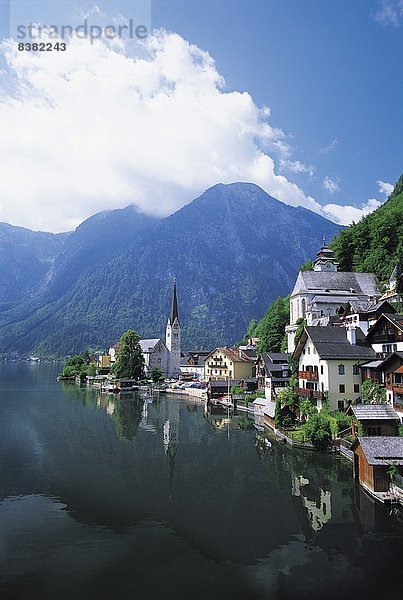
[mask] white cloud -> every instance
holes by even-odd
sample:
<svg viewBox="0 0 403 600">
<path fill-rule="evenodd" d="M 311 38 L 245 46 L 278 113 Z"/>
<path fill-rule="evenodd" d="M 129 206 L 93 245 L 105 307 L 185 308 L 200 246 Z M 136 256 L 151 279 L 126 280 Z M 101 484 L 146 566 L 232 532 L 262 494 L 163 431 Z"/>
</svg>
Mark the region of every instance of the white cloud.
<svg viewBox="0 0 403 600">
<path fill-rule="evenodd" d="M 382 25 L 386 27 L 391 26 L 396 28 L 400 26 L 403 18 L 403 0 L 381 0 L 377 3 L 380 5 L 378 10 L 373 13 L 374 19 Z"/>
<path fill-rule="evenodd" d="M 370 199 L 360 207 L 356 207 L 349 205 L 343 206 L 335 204 L 327 204 L 323 206 L 322 213 L 329 219 L 339 224 L 346 225 L 350 224 L 354 221 L 357 222 L 364 216 L 372 212 L 381 206 L 381 202 L 375 199 Z"/>
<path fill-rule="evenodd" d="M 190 44 L 178 35 L 159 31 L 148 39 L 146 58 L 135 59 L 125 54 L 124 42 L 108 46 L 101 42 L 90 45 L 86 39 L 72 39 L 66 52 L 18 52 L 15 44 L 4 43 L 2 48 L 8 64 L 7 89 L 0 104 L 1 158 L 0 166 L 0 220 L 32 228 L 59 231 L 72 229 L 94 212 L 136 204 L 141 211 L 161 216 L 174 212 L 209 187 L 219 182 L 251 181 L 259 185 L 275 198 L 295 206 L 302 206 L 331 218 L 332 210 L 321 205 L 283 175 L 276 174 L 272 154 L 287 162 L 291 151 L 281 130 L 270 125 L 268 107 L 259 108 L 248 93 L 224 91 L 225 84 L 209 54 Z M 290 171 L 309 168 L 298 161 L 288 161 Z"/>
<path fill-rule="evenodd" d="M 303 163 L 298 160 L 293 161 L 289 160 L 281 159 L 279 164 L 281 169 L 290 171 L 294 173 L 307 173 L 311 177 L 313 177 L 315 173 L 315 167 L 312 165 Z"/>
<path fill-rule="evenodd" d="M 389 197 L 393 191 L 395 186 L 389 183 L 378 180 L 377 183 L 379 187 L 379 192 L 383 194 L 387 197 Z"/>
<path fill-rule="evenodd" d="M 335 138 L 325 147 L 320 149 L 319 152 L 321 154 L 326 154 L 334 149 L 338 144 L 339 143 L 337 138 Z"/>
<path fill-rule="evenodd" d="M 328 193 L 333 194 L 340 190 L 337 180 L 330 178 L 332 177 L 326 176 L 322 182 L 322 186 Z"/>
</svg>

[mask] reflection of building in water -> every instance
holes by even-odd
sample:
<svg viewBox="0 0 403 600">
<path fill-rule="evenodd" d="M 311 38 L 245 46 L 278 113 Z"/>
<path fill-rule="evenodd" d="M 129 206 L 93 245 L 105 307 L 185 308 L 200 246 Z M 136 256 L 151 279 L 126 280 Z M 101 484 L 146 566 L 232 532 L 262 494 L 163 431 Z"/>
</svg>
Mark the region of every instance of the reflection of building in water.
<svg viewBox="0 0 403 600">
<path fill-rule="evenodd" d="M 316 498 L 310 499 L 307 494 L 304 494 L 303 487 L 309 485 L 309 480 L 300 475 L 301 476 L 294 476 L 292 482 L 292 494 L 297 497 L 300 497 L 303 506 L 307 511 L 310 525 L 314 531 L 318 531 L 332 518 L 331 503 L 331 495 L 329 491 L 320 490 L 316 490 Z"/>
<path fill-rule="evenodd" d="M 294 504 L 297 512 L 300 516 L 302 529 L 306 537 L 308 543 L 312 543 L 315 538 L 317 543 L 317 534 L 321 532 L 320 539 L 323 537 L 322 531 L 333 530 L 335 525 L 339 528 L 343 525 L 350 526 L 355 523 L 354 515 L 352 509 L 352 481 L 327 481 L 326 484 L 327 489 L 323 489 L 316 484 L 310 481 L 302 475 L 296 476 L 294 475 L 292 479 L 292 493 L 294 497 Z"/>
<path fill-rule="evenodd" d="M 149 422 L 148 413 L 149 403 L 146 399 L 143 403 L 143 407 L 141 416 L 141 420 L 139 424 L 139 429 L 141 429 L 148 432 L 155 433 L 156 433 L 156 429 L 154 425 L 153 424 Z"/>
<path fill-rule="evenodd" d="M 179 408 L 180 404 L 178 400 L 174 399 L 165 400 L 165 417 L 163 427 L 163 441 L 164 449 L 169 461 L 170 474 L 169 483 L 170 496 L 171 496 L 174 473 L 175 461 L 176 454 L 179 442 Z"/>
</svg>

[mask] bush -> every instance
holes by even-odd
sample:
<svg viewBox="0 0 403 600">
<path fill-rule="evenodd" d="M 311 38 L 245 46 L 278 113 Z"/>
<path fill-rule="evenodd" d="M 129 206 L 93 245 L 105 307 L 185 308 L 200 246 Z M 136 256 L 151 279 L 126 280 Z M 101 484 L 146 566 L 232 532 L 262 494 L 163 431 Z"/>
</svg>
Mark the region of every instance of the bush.
<svg viewBox="0 0 403 600">
<path fill-rule="evenodd" d="M 317 449 L 324 450 L 329 447 L 332 437 L 332 432 L 331 417 L 320 413 L 318 414 L 314 414 L 309 418 L 308 422 L 304 424 L 302 428 L 307 438 Z"/>
</svg>

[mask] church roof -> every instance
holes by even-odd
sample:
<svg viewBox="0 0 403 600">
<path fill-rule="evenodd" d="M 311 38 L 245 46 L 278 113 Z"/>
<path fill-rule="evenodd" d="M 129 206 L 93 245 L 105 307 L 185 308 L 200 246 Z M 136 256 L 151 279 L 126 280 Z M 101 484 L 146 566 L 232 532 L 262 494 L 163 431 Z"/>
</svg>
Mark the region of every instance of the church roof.
<svg viewBox="0 0 403 600">
<path fill-rule="evenodd" d="M 176 289 L 176 279 L 174 279 L 173 288 L 173 292 L 171 306 L 170 314 L 169 319 L 171 324 L 177 319 L 179 323 L 178 310 L 177 296 Z"/>
<path fill-rule="evenodd" d="M 380 297 L 379 283 L 375 275 L 371 273 L 359 273 L 335 271 L 336 272 L 308 271 L 301 271 L 298 276 L 297 280 L 292 293 L 292 296 L 303 293 L 316 293 L 318 294 L 329 293 L 345 292 L 355 296 L 371 296 Z"/>
<path fill-rule="evenodd" d="M 151 339 L 143 339 L 139 341 L 140 346 L 143 353 L 146 353 L 152 351 L 158 343 L 159 342 L 163 343 L 160 338 L 153 338 Z"/>
</svg>

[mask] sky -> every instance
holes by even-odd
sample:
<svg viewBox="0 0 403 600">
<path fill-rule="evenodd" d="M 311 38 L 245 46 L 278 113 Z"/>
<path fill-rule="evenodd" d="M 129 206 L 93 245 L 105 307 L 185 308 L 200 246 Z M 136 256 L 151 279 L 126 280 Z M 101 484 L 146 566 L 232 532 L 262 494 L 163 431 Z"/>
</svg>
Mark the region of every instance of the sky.
<svg viewBox="0 0 403 600">
<path fill-rule="evenodd" d="M 402 172 L 402 118 L 403 0 L 99 0 L 95 2 L 76 0 L 0 0 L 0 221 L 37 230 L 69 231 L 94 213 L 135 204 L 140 211 L 163 217 L 175 211 L 216 183 L 255 182 L 274 197 L 289 204 L 303 206 L 343 225 L 359 219 L 384 203 Z M 75 36 L 64 41 L 57 37 L 63 25 L 77 27 L 86 22 L 88 27 L 126 26 L 122 37 L 93 39 Z M 34 41 L 27 36 L 29 23 L 54 26 L 41 34 L 47 42 L 67 41 L 66 51 L 32 52 L 19 50 L 17 43 Z M 149 35 L 128 39 L 128 23 L 145 27 Z"/>
</svg>

